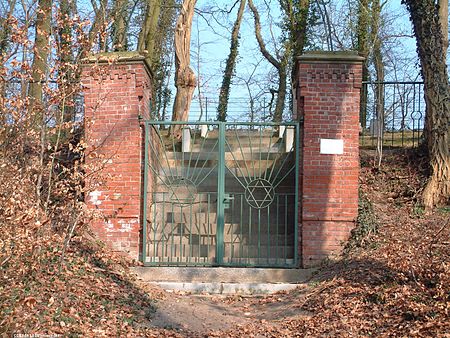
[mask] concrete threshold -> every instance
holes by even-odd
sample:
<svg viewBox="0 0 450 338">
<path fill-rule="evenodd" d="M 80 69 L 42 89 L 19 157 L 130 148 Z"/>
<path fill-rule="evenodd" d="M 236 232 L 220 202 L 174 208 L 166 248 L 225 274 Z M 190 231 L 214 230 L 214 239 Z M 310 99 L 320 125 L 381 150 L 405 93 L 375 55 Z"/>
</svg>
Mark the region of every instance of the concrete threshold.
<svg viewBox="0 0 450 338">
<path fill-rule="evenodd" d="M 150 282 L 160 281 L 171 282 L 214 282 L 237 283 L 301 283 L 309 280 L 317 269 L 288 269 L 266 268 L 239 268 L 217 267 L 134 267 L 133 270 L 142 280 Z"/>
<path fill-rule="evenodd" d="M 232 294 L 245 295 L 252 295 L 269 294 L 284 291 L 289 291 L 305 285 L 306 284 L 276 283 L 203 283 L 199 282 L 193 283 L 171 282 L 150 282 L 150 284 L 159 286 L 167 292 L 180 291 L 195 294 L 219 294 L 228 295 Z"/>
<path fill-rule="evenodd" d="M 165 290 L 174 290 L 192 293 L 225 294 L 265 294 L 292 290 L 302 285 L 306 282 L 311 279 L 317 269 L 286 269 L 264 268 L 238 268 L 216 267 L 136 267 L 132 269 L 142 281 L 157 285 Z"/>
</svg>

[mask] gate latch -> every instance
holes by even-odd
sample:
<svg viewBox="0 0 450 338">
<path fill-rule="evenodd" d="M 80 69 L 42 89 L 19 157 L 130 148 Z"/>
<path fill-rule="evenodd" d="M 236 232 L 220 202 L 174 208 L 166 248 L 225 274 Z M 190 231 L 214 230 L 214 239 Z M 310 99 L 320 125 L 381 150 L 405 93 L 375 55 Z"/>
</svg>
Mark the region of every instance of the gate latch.
<svg viewBox="0 0 450 338">
<path fill-rule="evenodd" d="M 224 209 L 228 209 L 230 208 L 230 204 L 231 200 L 234 200 L 234 196 L 231 196 L 231 194 L 224 194 L 224 198 L 223 203 Z"/>
</svg>

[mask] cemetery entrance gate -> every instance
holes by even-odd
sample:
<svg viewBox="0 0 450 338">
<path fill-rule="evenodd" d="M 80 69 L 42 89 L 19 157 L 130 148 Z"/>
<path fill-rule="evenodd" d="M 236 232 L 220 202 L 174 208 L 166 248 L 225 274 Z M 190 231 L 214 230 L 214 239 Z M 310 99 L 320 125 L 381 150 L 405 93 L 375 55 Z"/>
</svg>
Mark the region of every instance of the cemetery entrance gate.
<svg viewBox="0 0 450 338">
<path fill-rule="evenodd" d="M 144 176 L 143 245 L 142 252 L 144 264 L 148 266 L 250 266 L 273 267 L 296 267 L 298 263 L 298 221 L 299 127 L 297 123 L 167 122 L 145 121 Z"/>
</svg>

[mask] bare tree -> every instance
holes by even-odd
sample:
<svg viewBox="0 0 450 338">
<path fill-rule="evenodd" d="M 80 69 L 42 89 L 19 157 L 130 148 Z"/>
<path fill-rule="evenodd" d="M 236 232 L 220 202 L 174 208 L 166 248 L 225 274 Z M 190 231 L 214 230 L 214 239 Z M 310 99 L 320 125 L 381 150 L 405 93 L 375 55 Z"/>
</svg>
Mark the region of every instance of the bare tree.
<svg viewBox="0 0 450 338">
<path fill-rule="evenodd" d="M 287 68 L 289 60 L 290 52 L 290 44 L 288 43 L 285 44 L 285 50 L 278 60 L 271 54 L 267 48 L 261 33 L 261 22 L 259 13 L 257 9 L 252 0 L 248 0 L 248 4 L 253 14 L 254 18 L 255 33 L 259 48 L 262 54 L 270 64 L 275 67 L 277 71 L 279 79 L 278 85 L 276 106 L 273 118 L 273 122 L 281 122 L 285 104 L 287 90 Z"/>
<path fill-rule="evenodd" d="M 110 10 L 108 8 L 108 0 L 99 0 L 98 5 L 96 0 L 91 0 L 91 4 L 93 8 L 94 12 L 94 17 L 93 22 L 89 31 L 89 44 L 91 48 L 96 44 L 98 44 L 98 51 L 106 51 L 106 40 L 107 36 L 106 32 L 107 20 L 110 14 Z"/>
<path fill-rule="evenodd" d="M 222 83 L 220 91 L 219 98 L 218 112 L 217 119 L 220 121 L 226 121 L 227 114 L 227 110 L 230 88 L 232 78 L 236 64 L 236 59 L 238 54 L 239 40 L 239 33 L 242 20 L 246 4 L 246 0 L 241 0 L 237 15 L 237 17 L 232 30 L 230 45 L 230 51 L 227 60 Z"/>
</svg>

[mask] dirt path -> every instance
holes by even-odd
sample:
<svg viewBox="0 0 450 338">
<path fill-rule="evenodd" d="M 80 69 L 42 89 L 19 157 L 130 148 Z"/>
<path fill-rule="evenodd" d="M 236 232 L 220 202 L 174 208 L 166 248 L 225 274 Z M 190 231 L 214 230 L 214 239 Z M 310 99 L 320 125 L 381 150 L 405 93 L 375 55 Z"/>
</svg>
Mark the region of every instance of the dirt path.
<svg viewBox="0 0 450 338">
<path fill-rule="evenodd" d="M 269 322 L 273 325 L 278 325 L 278 322 L 287 318 L 305 314 L 305 312 L 301 310 L 292 303 L 289 298 L 283 297 L 279 294 L 247 297 L 235 296 L 211 295 L 197 295 L 169 292 L 163 292 L 163 298 L 156 303 L 157 309 L 150 320 L 149 324 L 153 327 L 176 330 L 181 333 L 190 336 L 203 336 L 213 331 L 226 331 L 255 322 Z M 303 290 L 295 292 L 299 295 L 305 292 Z"/>
</svg>

